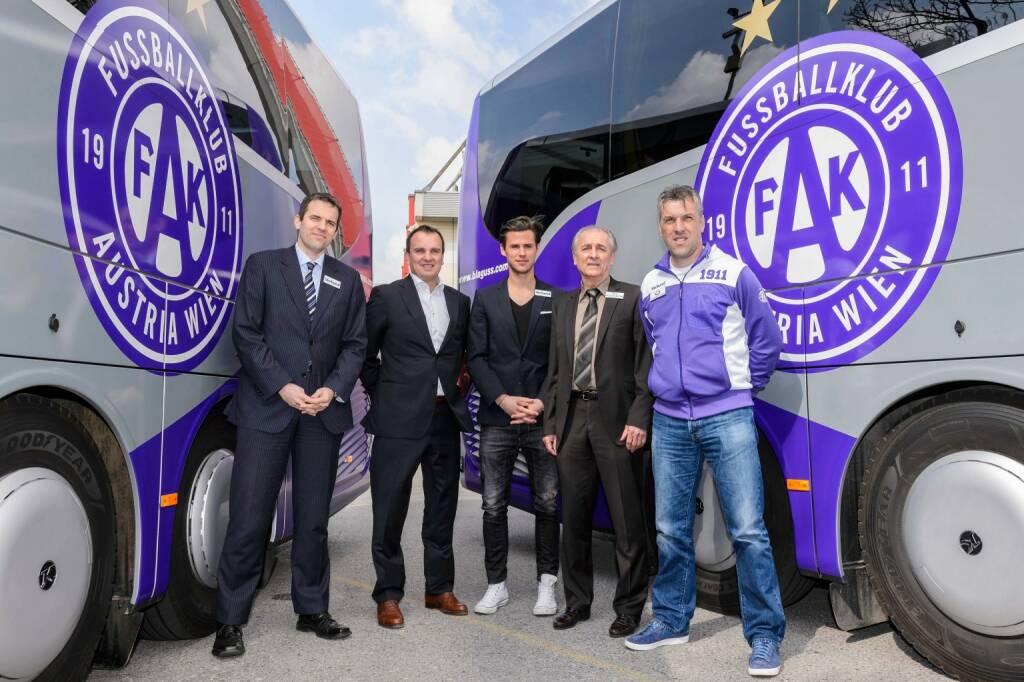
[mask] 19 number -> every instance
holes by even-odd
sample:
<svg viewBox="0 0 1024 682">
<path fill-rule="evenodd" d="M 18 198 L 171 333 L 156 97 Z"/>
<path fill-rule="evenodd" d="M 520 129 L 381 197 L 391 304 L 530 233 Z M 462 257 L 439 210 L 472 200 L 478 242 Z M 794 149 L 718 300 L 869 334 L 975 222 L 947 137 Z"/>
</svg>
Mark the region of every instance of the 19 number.
<svg viewBox="0 0 1024 682">
<path fill-rule="evenodd" d="M 104 138 L 98 133 L 92 134 L 89 128 L 85 128 L 81 131 L 84 139 L 84 163 L 93 165 L 98 170 L 102 170 L 104 163 Z"/>
</svg>

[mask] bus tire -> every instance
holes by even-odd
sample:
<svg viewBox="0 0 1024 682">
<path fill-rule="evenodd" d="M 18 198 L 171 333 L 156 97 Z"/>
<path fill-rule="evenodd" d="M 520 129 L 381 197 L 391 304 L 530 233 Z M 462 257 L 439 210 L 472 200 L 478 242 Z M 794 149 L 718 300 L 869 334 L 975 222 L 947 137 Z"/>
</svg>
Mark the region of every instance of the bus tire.
<svg viewBox="0 0 1024 682">
<path fill-rule="evenodd" d="M 787 489 L 780 466 L 771 447 L 762 435 L 759 439 L 759 450 L 764 491 L 764 519 L 771 541 L 783 606 L 789 606 L 801 600 L 816 585 L 815 580 L 801 575 L 796 561 L 794 533 Z M 718 612 L 735 615 L 740 613 L 739 590 L 738 579 L 735 566 L 721 571 L 713 571 L 697 566 L 696 576 L 697 600 L 701 607 Z"/>
<path fill-rule="evenodd" d="M 96 445 L 80 422 L 64 407 L 36 395 L 19 394 L 0 402 L 0 605 L 0 676 L 6 679 L 81 680 L 87 676 L 102 631 L 113 589 L 114 537 L 113 495 Z"/>
<path fill-rule="evenodd" d="M 865 440 L 865 473 L 861 486 L 858 513 L 859 531 L 869 578 L 879 600 L 895 626 L 920 654 L 955 678 L 975 680 L 1021 680 L 1024 676 L 1024 594 L 1017 583 L 1024 552 L 1019 540 L 1024 530 L 1024 397 L 1008 389 L 992 387 L 958 389 L 922 401 L 894 429 Z"/>
<path fill-rule="evenodd" d="M 174 523 L 168 587 L 163 599 L 145 611 L 142 636 L 154 640 L 176 640 L 200 638 L 213 633 L 216 628 L 216 570 L 227 521 L 227 505 L 235 443 L 235 428 L 216 410 L 207 420 L 195 438 L 187 458 L 179 488 L 179 499 Z"/>
</svg>

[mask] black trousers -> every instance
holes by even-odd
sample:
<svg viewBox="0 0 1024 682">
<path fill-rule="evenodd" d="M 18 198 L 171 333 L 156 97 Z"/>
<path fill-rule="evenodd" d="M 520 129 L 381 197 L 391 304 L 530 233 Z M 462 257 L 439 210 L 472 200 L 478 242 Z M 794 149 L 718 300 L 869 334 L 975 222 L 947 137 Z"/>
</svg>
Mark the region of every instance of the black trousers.
<svg viewBox="0 0 1024 682">
<path fill-rule="evenodd" d="M 482 481 L 483 534 L 485 551 L 485 567 L 489 585 L 505 581 L 507 577 L 508 531 L 507 513 L 514 467 L 521 452 L 526 463 L 530 484 L 535 522 L 535 547 L 537 580 L 543 574 L 558 575 L 559 527 L 557 504 L 558 484 L 557 461 L 544 448 L 542 440 L 542 426 L 521 424 L 505 426 L 482 426 L 479 452 Z"/>
<path fill-rule="evenodd" d="M 565 437 L 557 458 L 562 496 L 562 568 L 567 607 L 590 608 L 593 598 L 592 519 L 599 482 L 605 490 L 614 532 L 618 581 L 613 603 L 616 614 L 640 618 L 647 594 L 646 536 L 642 500 L 643 461 L 641 453 L 631 453 L 621 444 L 610 440 L 595 400 L 572 399 Z"/>
<path fill-rule="evenodd" d="M 422 465 L 422 480 L 425 502 L 421 535 L 424 548 L 425 591 L 428 595 L 452 591 L 454 582 L 453 527 L 457 508 L 459 477 L 459 427 L 447 403 L 439 403 L 435 410 L 429 435 L 422 439 L 374 437 L 370 470 L 373 517 L 372 556 L 377 578 L 373 593 L 375 602 L 403 599 L 406 578 L 401 538 L 409 506 L 413 478 L 417 469 Z"/>
<path fill-rule="evenodd" d="M 291 559 L 293 608 L 297 614 L 314 614 L 328 611 L 330 576 L 327 543 L 327 526 L 337 470 L 341 436 L 328 432 L 317 417 L 300 415 L 284 433 L 270 433 L 239 427 L 231 481 L 229 522 L 218 570 L 217 621 L 223 624 L 242 624 L 247 622 L 262 570 L 267 543 L 278 497 L 290 456 L 292 464 L 293 535 Z"/>
</svg>

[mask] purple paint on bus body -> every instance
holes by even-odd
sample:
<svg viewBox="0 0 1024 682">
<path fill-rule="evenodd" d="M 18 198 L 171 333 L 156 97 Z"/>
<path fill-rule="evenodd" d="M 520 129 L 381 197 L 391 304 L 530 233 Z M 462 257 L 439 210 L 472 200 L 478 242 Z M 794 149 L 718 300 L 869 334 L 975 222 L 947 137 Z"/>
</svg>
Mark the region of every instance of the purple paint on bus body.
<svg viewBox="0 0 1024 682">
<path fill-rule="evenodd" d="M 574 236 L 581 228 L 596 225 L 601 203 L 597 201 L 579 211 L 564 223 L 559 230 L 543 247 L 536 264 L 536 274 L 538 278 L 566 291 L 580 287 L 580 277 L 572 259 L 571 243 Z"/>
<path fill-rule="evenodd" d="M 138 604 L 165 593 L 168 580 L 175 513 L 186 513 L 188 491 L 180 491 L 181 477 L 191 445 L 200 428 L 215 405 L 234 392 L 237 381 L 233 379 L 226 382 L 200 403 L 163 431 L 157 434 L 132 451 L 129 456 L 136 482 L 137 498 L 140 502 L 138 535 L 140 543 L 139 548 L 140 573 L 137 588 Z M 161 496 L 173 493 L 179 493 L 178 505 L 160 507 Z"/>
<path fill-rule="evenodd" d="M 784 479 L 811 480 L 807 421 L 795 414 L 761 400 L 755 400 L 755 418 L 757 425 L 768 441 L 778 459 Z M 818 571 L 818 564 L 815 549 L 813 492 L 787 491 L 793 524 L 796 560 L 799 568 L 809 571 Z"/>
<path fill-rule="evenodd" d="M 814 454 L 812 465 L 811 488 L 814 505 L 814 528 L 819 572 L 824 575 L 838 577 L 844 575 L 840 553 L 839 521 L 840 517 L 840 505 L 845 473 L 858 439 L 854 437 L 810 420 L 808 427 L 811 449 Z M 857 542 L 857 538 L 848 538 L 852 542 Z"/>
</svg>

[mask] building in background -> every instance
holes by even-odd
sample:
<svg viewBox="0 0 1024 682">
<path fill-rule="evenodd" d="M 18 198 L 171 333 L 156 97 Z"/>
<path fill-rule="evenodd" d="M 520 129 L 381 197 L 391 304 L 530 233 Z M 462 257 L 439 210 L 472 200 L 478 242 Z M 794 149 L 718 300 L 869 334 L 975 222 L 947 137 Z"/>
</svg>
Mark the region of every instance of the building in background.
<svg viewBox="0 0 1024 682">
<path fill-rule="evenodd" d="M 408 196 L 408 214 L 407 233 L 416 227 L 426 224 L 440 231 L 444 238 L 446 251 L 444 265 L 441 271 L 441 279 L 445 284 L 455 287 L 458 280 L 457 263 L 457 232 L 459 205 L 459 186 L 462 175 L 462 164 L 465 145 L 464 140 L 458 148 L 426 185 Z M 407 258 L 403 262 L 402 275 L 407 275 L 409 271 Z M 444 190 L 436 189 L 443 186 Z"/>
</svg>

